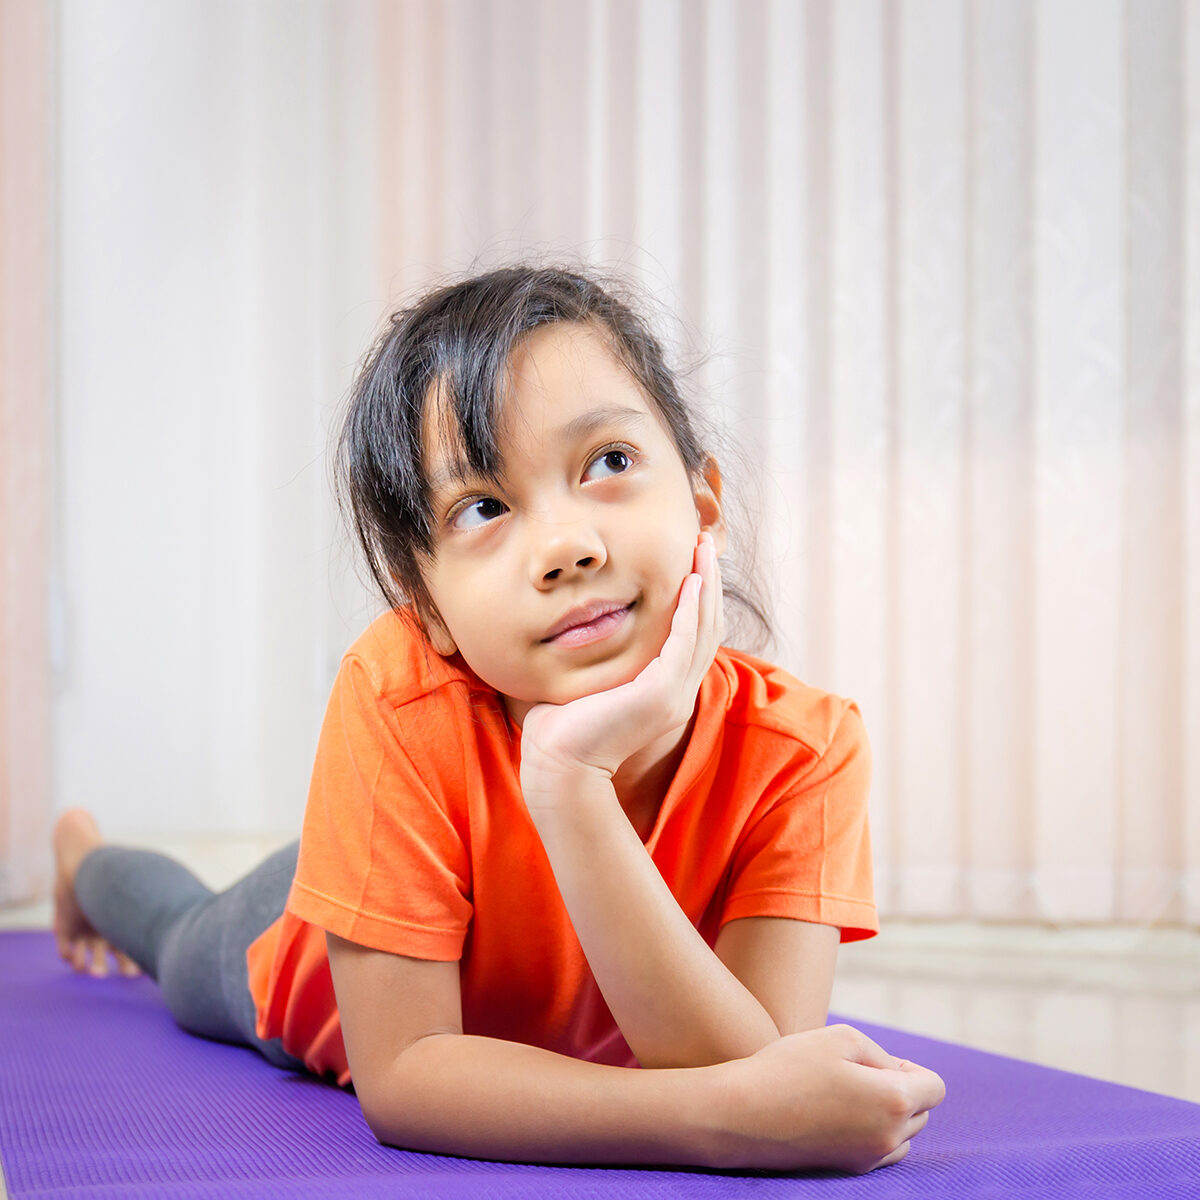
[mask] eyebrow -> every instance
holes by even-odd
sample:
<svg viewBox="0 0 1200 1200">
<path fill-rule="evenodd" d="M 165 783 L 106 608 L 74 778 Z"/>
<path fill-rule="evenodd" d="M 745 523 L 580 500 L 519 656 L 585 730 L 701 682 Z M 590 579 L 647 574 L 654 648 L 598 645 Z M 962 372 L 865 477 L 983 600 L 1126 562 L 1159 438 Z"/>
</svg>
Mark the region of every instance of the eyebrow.
<svg viewBox="0 0 1200 1200">
<path fill-rule="evenodd" d="M 445 492 L 457 487 L 474 478 L 477 474 L 465 460 L 457 460 L 453 463 L 441 465 L 429 474 L 427 481 L 428 494 L 434 498 L 439 498 Z"/>
<path fill-rule="evenodd" d="M 568 444 L 593 432 L 598 428 L 611 424 L 618 424 L 630 427 L 643 427 L 651 418 L 647 412 L 619 405 L 611 405 L 591 409 L 570 421 L 558 431 L 557 437 L 560 442 Z"/>
<path fill-rule="evenodd" d="M 643 428 L 652 419 L 649 413 L 617 404 L 590 409 L 569 421 L 556 432 L 555 440 L 566 445 L 588 436 L 600 428 L 610 425 L 622 425 L 628 428 Z M 430 496 L 438 496 L 444 491 L 475 477 L 476 473 L 465 460 L 458 460 L 452 463 L 442 463 L 428 475 L 428 488 Z"/>
</svg>

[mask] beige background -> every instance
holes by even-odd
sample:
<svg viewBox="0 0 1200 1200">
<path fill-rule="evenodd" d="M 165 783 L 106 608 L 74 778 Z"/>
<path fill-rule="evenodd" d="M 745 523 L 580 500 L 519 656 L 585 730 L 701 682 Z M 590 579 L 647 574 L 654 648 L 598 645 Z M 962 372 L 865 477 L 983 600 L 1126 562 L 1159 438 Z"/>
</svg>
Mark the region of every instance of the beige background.
<svg viewBox="0 0 1200 1200">
<path fill-rule="evenodd" d="M 654 2 L 264 3 L 0 0 L 3 210 L 3 703 L 0 707 L 0 858 L 10 896 L 36 886 L 50 809 L 86 801 L 119 836 L 279 834 L 297 826 L 318 722 L 338 655 L 371 611 L 335 529 L 322 457 L 332 414 L 377 323 L 396 299 L 441 273 L 529 251 L 572 254 L 633 274 L 682 325 L 667 325 L 707 404 L 747 449 L 744 492 L 777 602 L 778 657 L 808 681 L 860 700 L 875 749 L 874 826 L 884 915 L 1050 922 L 1200 924 L 1200 593 L 1200 5 L 1193 0 L 955 3 Z"/>
</svg>

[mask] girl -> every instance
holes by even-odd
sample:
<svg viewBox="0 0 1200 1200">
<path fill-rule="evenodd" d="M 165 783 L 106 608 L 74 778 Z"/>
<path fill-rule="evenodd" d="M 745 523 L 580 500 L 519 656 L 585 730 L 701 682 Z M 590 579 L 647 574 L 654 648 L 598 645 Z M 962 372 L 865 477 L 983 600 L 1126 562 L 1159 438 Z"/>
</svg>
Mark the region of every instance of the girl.
<svg viewBox="0 0 1200 1200">
<path fill-rule="evenodd" d="M 274 1064 L 352 1082 L 375 1136 L 397 1146 L 457 1155 L 534 1161 L 865 1170 L 900 1159 L 944 1092 L 936 1074 L 893 1058 L 853 1029 L 825 1026 L 837 945 L 875 932 L 866 818 L 870 755 L 856 707 L 720 643 L 723 624 L 719 558 L 727 541 L 719 467 L 702 449 L 657 342 L 627 306 L 582 274 L 518 266 L 441 289 L 393 319 L 355 384 L 339 448 L 339 482 L 373 575 L 390 606 L 343 658 L 321 734 L 300 842 L 218 896 L 164 857 L 104 845 L 86 812 L 66 813 L 56 829 L 58 942 L 64 958 L 102 975 L 111 946 L 123 971 L 147 970 L 185 1030 L 256 1047 Z"/>
</svg>

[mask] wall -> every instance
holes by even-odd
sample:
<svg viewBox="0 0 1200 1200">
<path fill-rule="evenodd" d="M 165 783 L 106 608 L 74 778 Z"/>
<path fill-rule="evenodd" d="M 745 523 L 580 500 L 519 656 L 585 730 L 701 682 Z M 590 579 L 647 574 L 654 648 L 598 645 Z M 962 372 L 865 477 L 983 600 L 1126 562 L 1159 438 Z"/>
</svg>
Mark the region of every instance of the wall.
<svg viewBox="0 0 1200 1200">
<path fill-rule="evenodd" d="M 313 747 L 333 667 L 358 618 L 354 588 L 340 587 L 324 456 L 327 427 L 379 311 L 369 267 L 375 185 L 361 130 L 371 117 L 370 29 L 332 4 L 197 3 L 63 4 L 60 25 L 60 235 L 59 689 L 55 715 L 58 801 L 93 805 L 113 832 L 248 832 L 293 828 L 302 809 Z"/>
<path fill-rule="evenodd" d="M 294 825 L 332 664 L 367 611 L 338 548 L 320 454 L 335 403 L 387 305 L 435 276 L 529 251 L 573 254 L 630 273 L 683 322 L 668 328 L 713 416 L 726 419 L 747 451 L 746 499 L 778 605 L 779 657 L 806 680 L 860 700 L 877 756 L 872 812 L 885 913 L 1066 922 L 1200 922 L 1200 386 L 1200 6 L 1196 0 L 854 3 L 480 0 L 281 4 L 63 2 L 58 11 L 58 498 L 55 753 L 57 803 L 92 802 L 116 831 L 264 830 Z"/>
</svg>

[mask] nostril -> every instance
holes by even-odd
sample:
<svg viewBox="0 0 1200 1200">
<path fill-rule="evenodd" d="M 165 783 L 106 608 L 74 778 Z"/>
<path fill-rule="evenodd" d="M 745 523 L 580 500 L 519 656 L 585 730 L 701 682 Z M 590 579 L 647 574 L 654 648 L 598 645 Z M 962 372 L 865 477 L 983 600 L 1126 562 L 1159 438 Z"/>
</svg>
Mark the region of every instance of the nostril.
<svg viewBox="0 0 1200 1200">
<path fill-rule="evenodd" d="M 591 557 L 586 557 L 577 561 L 577 565 L 581 567 L 587 567 L 593 564 L 595 560 Z"/>
</svg>

